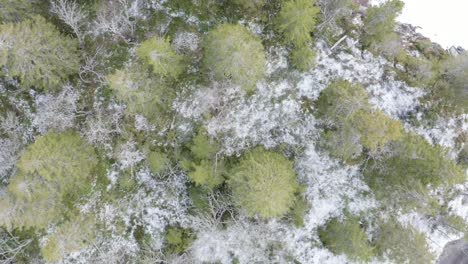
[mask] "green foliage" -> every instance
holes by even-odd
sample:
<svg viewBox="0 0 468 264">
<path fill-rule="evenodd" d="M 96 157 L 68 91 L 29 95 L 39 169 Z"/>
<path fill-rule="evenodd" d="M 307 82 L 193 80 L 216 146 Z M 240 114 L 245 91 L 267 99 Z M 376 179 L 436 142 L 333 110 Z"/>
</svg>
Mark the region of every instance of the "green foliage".
<svg viewBox="0 0 468 264">
<path fill-rule="evenodd" d="M 434 80 L 436 76 L 435 75 L 434 66 L 433 62 L 423 58 L 415 58 L 408 55 L 404 63 L 403 62 L 406 71 L 400 75 L 404 81 L 405 81 L 410 85 L 417 87 L 425 87 L 430 85 Z"/>
<path fill-rule="evenodd" d="M 158 82 L 151 78 L 151 76 L 137 65 L 122 70 L 118 70 L 107 77 L 111 89 L 116 93 L 117 97 L 127 105 L 127 111 L 131 114 L 138 114 L 143 116 L 149 120 L 152 124 L 156 125 L 160 128 L 164 127 L 170 124 L 171 109 L 170 105 L 175 97 L 175 90 L 171 88 L 164 82 Z"/>
<path fill-rule="evenodd" d="M 302 71 L 306 71 L 313 67 L 314 66 L 316 54 L 315 53 L 312 49 L 307 46 L 303 46 L 303 47 L 293 49 L 290 55 L 290 59 L 293 65 L 298 69 Z"/>
<path fill-rule="evenodd" d="M 453 107 L 455 109 L 460 109 L 462 112 L 467 110 L 468 106 L 468 53 L 464 53 L 456 57 L 448 59 L 443 65 L 444 75 L 444 79 L 448 82 L 449 86 L 445 89 L 441 91 L 435 91 L 440 93 L 444 99 L 448 101 Z"/>
<path fill-rule="evenodd" d="M 296 197 L 294 205 L 291 211 L 292 220 L 293 224 L 297 227 L 303 227 L 304 225 L 304 217 L 307 212 L 309 208 L 309 204 L 307 202 L 305 198 L 300 195 L 296 195 Z"/>
<path fill-rule="evenodd" d="M 278 29 L 283 35 L 287 41 L 297 47 L 302 48 L 312 41 L 311 33 L 314 29 L 316 22 L 317 16 L 319 12 L 319 8 L 315 6 L 315 0 L 290 0 L 285 2 L 280 12 L 277 22 Z"/>
<path fill-rule="evenodd" d="M 315 53 L 309 46 L 310 42 L 312 42 L 312 38 L 311 33 L 314 29 L 319 11 L 319 8 L 315 6 L 315 0 L 290 0 L 285 2 L 280 12 L 276 22 L 276 26 L 278 30 L 284 37 L 288 44 L 292 44 L 293 47 L 290 55 L 290 59 L 293 65 L 298 69 L 304 72 L 314 65 Z"/>
<path fill-rule="evenodd" d="M 400 122 L 389 118 L 380 111 L 376 111 L 372 113 L 362 110 L 354 112 L 350 119 L 351 126 L 355 126 L 360 136 L 360 142 L 362 146 L 372 152 L 376 152 L 380 149 L 387 143 L 398 139 L 403 136 L 403 129 Z"/>
<path fill-rule="evenodd" d="M 325 228 L 319 230 L 319 236 L 324 245 L 331 251 L 336 254 L 345 254 L 352 260 L 360 262 L 369 262 L 373 255 L 373 248 L 369 245 L 367 236 L 361 227 L 361 225 L 358 218 L 352 217 L 354 218 L 348 218 L 344 221 L 340 221 L 339 219 L 335 218 L 328 222 Z"/>
<path fill-rule="evenodd" d="M 96 222 L 89 214 L 88 216 L 78 216 L 60 225 L 55 231 L 55 232 L 47 236 L 46 243 L 42 245 L 41 249 L 42 255 L 47 262 L 56 262 L 61 260 L 66 256 L 71 253 L 79 251 L 91 245 L 95 240 Z"/>
<path fill-rule="evenodd" d="M 319 117 L 324 118 L 333 122 L 348 116 L 353 112 L 360 109 L 366 110 L 371 108 L 368 102 L 369 96 L 365 89 L 359 84 L 355 84 L 342 80 L 337 80 L 332 83 L 321 93 L 316 105 L 317 109 L 317 113 Z"/>
<path fill-rule="evenodd" d="M 200 129 L 196 135 L 193 139 L 191 144 L 190 147 L 191 152 L 195 159 L 199 160 L 208 159 L 213 159 L 216 154 L 219 150 L 220 147 L 218 143 L 213 139 L 209 137 L 205 134 L 203 130 Z"/>
<path fill-rule="evenodd" d="M 50 90 L 55 90 L 62 81 L 66 80 L 69 76 L 78 72 L 79 62 L 79 57 L 77 53 L 77 41 L 69 38 L 60 34 L 58 30 L 41 16 L 35 16 L 31 19 L 16 23 L 8 23 L 0 25 L 0 38 L 3 44 L 0 50 L 0 65 L 6 67 L 9 77 L 18 77 L 25 87 L 33 86 L 39 89 Z"/>
<path fill-rule="evenodd" d="M 447 158 L 444 150 L 439 146 L 432 146 L 425 139 L 420 136 L 412 135 L 407 135 L 402 138 L 389 144 L 386 154 L 376 159 L 371 159 L 363 169 L 364 178 L 368 185 L 373 191 L 377 199 L 381 199 L 385 201 L 385 206 L 397 206 L 403 210 L 418 209 L 429 215 L 436 215 L 440 207 L 435 200 L 428 195 L 428 184 L 435 188 L 440 187 L 449 188 L 455 184 L 464 182 L 465 178 L 463 170 L 455 164 L 455 162 Z"/>
<path fill-rule="evenodd" d="M 0 219 L 1 223 L 8 227 L 34 227 L 43 228 L 60 217 L 64 211 L 63 199 L 68 193 L 73 192 L 79 193 L 89 188 L 93 173 L 98 161 L 94 149 L 86 144 L 75 132 L 71 131 L 59 134 L 52 132 L 37 138 L 35 142 L 27 148 L 17 164 L 18 170 L 17 174 L 12 177 L 7 189 L 7 195 L 0 203 L 3 215 Z"/>
<path fill-rule="evenodd" d="M 266 4 L 267 0 L 232 0 L 233 3 L 241 7 L 243 10 L 249 12 L 247 13 L 255 14 Z"/>
<path fill-rule="evenodd" d="M 224 182 L 225 164 L 224 158 L 216 156 L 220 146 L 216 141 L 208 137 L 203 129 L 199 129 L 196 135 L 189 146 L 191 159 L 184 161 L 184 166 L 188 173 L 189 178 L 198 186 L 203 186 L 212 189 L 220 185 Z"/>
<path fill-rule="evenodd" d="M 14 22 L 18 22 L 28 16 L 33 10 L 33 3 L 37 1 L 34 0 L 0 0 L 0 23 Z"/>
<path fill-rule="evenodd" d="M 269 218 L 280 217 L 289 212 L 295 201 L 295 194 L 298 189 L 298 185 L 294 169 L 293 162 L 284 157 L 283 155 L 257 147 L 242 156 L 238 165 L 233 168 L 230 172 L 228 183 L 233 192 L 234 198 L 240 207 L 250 216 L 257 214 L 264 218 Z"/>
<path fill-rule="evenodd" d="M 0 261 L 5 261 L 6 258 L 15 258 L 13 263 L 24 264 L 32 263 L 34 259 L 39 258 L 40 254 L 39 239 L 35 232 L 33 228 L 26 229 L 22 228 L 19 228 L 11 230 L 10 231 L 0 227 L 0 241 L 3 241 L 0 244 Z M 18 251 L 10 250 L 13 249 L 18 248 L 19 245 L 24 243 L 26 245 Z"/>
<path fill-rule="evenodd" d="M 331 123 L 332 127 L 324 133 L 319 145 L 328 150 L 332 156 L 351 162 L 356 159 L 362 154 L 363 150 L 367 150 L 368 154 L 373 155 L 377 153 L 388 143 L 402 137 L 403 129 L 401 123 L 390 118 L 384 115 L 381 111 L 373 110 L 368 102 L 369 94 L 359 85 L 354 85 L 345 81 L 337 81 L 333 83 L 322 92 L 317 103 L 317 112 L 318 116 Z"/>
<path fill-rule="evenodd" d="M 149 166 L 152 172 L 157 174 L 166 169 L 170 162 L 167 155 L 163 153 L 157 151 L 153 151 L 148 154 L 148 155 L 147 159 L 149 164 Z"/>
<path fill-rule="evenodd" d="M 364 30 L 361 41 L 365 49 L 376 43 L 382 43 L 386 39 L 388 35 L 393 33 L 395 26 L 395 21 L 396 17 L 400 14 L 403 8 L 404 4 L 401 0 L 391 0 L 386 2 L 379 6 L 371 6 L 367 11 L 366 16 L 364 20 Z"/>
<path fill-rule="evenodd" d="M 377 161 L 371 161 L 365 170 L 365 177 L 370 187 L 377 189 L 393 186 L 398 186 L 411 189 L 416 185 L 420 184 L 424 186 L 430 184 L 434 187 L 445 185 L 454 185 L 452 184 L 463 182 L 465 178 L 462 170 L 452 161 L 447 158 L 444 149 L 439 146 L 433 146 L 426 141 L 423 137 L 415 135 L 407 135 L 391 144 L 389 152 L 384 158 Z"/>
<path fill-rule="evenodd" d="M 218 162 L 210 160 L 201 160 L 198 164 L 194 163 L 188 175 L 191 180 L 198 186 L 205 186 L 212 189 L 220 185 L 225 181 L 223 175 L 225 171 L 224 164 L 223 160 L 218 161 Z"/>
<path fill-rule="evenodd" d="M 195 239 L 195 234 L 189 229 L 185 229 L 177 227 L 169 227 L 166 232 L 165 236 L 165 240 L 166 244 L 165 251 L 169 256 L 174 254 L 179 255 L 183 253 L 191 244 Z"/>
<path fill-rule="evenodd" d="M 204 54 L 203 63 L 205 68 L 212 77 L 217 80 L 231 80 L 235 85 L 240 85 L 245 91 L 250 93 L 254 91 L 256 82 L 263 78 L 265 74 L 266 60 L 261 40 L 244 27 L 240 25 L 228 24 L 223 24 L 210 31 L 203 42 Z"/>
<path fill-rule="evenodd" d="M 173 47 L 171 45 L 168 39 L 163 38 L 159 37 L 154 37 L 141 43 L 140 47 L 136 50 L 136 54 L 146 63 L 152 66 L 153 72 L 158 76 L 162 78 L 166 78 L 175 79 L 185 70 L 184 57 L 181 55 L 177 54 Z"/>
<path fill-rule="evenodd" d="M 393 219 L 392 219 L 385 222 L 379 223 L 377 230 L 373 237 L 374 238 L 375 250 L 379 256 L 386 256 L 396 263 L 433 263 L 434 257 L 430 251 L 424 235 L 411 226 L 403 226 Z"/>
</svg>

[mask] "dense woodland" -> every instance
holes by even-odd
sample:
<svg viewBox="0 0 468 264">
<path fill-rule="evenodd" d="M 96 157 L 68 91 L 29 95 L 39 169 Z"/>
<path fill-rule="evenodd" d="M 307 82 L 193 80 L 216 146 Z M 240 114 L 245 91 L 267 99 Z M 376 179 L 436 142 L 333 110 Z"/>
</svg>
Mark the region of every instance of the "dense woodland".
<svg viewBox="0 0 468 264">
<path fill-rule="evenodd" d="M 468 165 L 468 52 L 450 52 L 415 32 L 411 26 L 395 22 L 404 5 L 400 0 L 383 1 L 380 5 L 366 5 L 365 1 L 341 0 L 0 0 L 0 263 L 321 263 L 435 263 L 447 242 L 464 238 L 468 231 L 467 169 Z"/>
</svg>

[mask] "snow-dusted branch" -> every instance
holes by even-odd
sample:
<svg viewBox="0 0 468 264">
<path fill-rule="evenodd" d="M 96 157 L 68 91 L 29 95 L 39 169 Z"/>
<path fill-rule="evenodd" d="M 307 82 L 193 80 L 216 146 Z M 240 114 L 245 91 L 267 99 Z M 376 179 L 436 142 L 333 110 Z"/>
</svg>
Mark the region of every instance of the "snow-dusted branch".
<svg viewBox="0 0 468 264">
<path fill-rule="evenodd" d="M 57 16 L 73 30 L 78 39 L 80 43 L 83 41 L 85 34 L 82 30 L 82 27 L 87 18 L 88 13 L 82 9 L 80 5 L 74 0 L 51 0 L 51 7 L 50 11 Z"/>
<path fill-rule="evenodd" d="M 26 247 L 32 242 L 32 239 L 21 240 L 13 235 L 9 232 L 5 230 L 0 230 L 0 260 L 2 260 L 2 263 L 5 264 L 15 263 L 16 256 Z"/>
<path fill-rule="evenodd" d="M 109 33 L 114 37 L 118 39 L 122 40 L 128 43 L 130 42 L 130 37 L 133 36 L 135 29 L 135 21 L 133 18 L 132 10 L 133 6 L 130 1 L 126 0 L 117 0 L 115 1 L 109 1 L 106 7 L 98 13 L 97 18 L 95 22 L 95 34 L 102 34 Z"/>
</svg>

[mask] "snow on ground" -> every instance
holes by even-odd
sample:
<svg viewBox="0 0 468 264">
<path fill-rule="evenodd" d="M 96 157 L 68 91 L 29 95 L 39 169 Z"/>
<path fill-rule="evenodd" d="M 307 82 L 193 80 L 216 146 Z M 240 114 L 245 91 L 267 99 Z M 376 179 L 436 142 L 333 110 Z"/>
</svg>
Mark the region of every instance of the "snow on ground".
<svg viewBox="0 0 468 264">
<path fill-rule="evenodd" d="M 243 219 L 234 223 L 223 230 L 217 229 L 199 230 L 197 239 L 192 246 L 192 254 L 198 262 L 212 262 L 231 263 L 233 256 L 236 256 L 240 263 L 288 263 L 286 256 L 290 256 L 302 263 L 321 264 L 347 263 L 346 256 L 336 256 L 322 246 L 318 237 L 317 228 L 326 223 L 330 218 L 342 216 L 344 208 L 353 213 L 358 213 L 374 207 L 376 203 L 369 193 L 369 189 L 361 179 L 357 166 L 343 166 L 337 161 L 330 158 L 325 154 L 316 151 L 312 140 L 302 156 L 296 163 L 299 180 L 307 186 L 305 196 L 312 207 L 305 216 L 305 227 L 297 228 L 289 224 L 273 220 L 266 223 L 253 223 Z"/>
<path fill-rule="evenodd" d="M 327 87 L 334 80 L 340 78 L 352 82 L 361 83 L 371 95 L 370 102 L 385 113 L 393 118 L 397 119 L 412 111 L 419 105 L 418 98 L 424 95 L 423 90 L 418 88 L 410 87 L 406 83 L 396 80 L 391 76 L 386 75 L 385 71 L 388 67 L 392 67 L 391 63 L 380 57 L 375 57 L 367 51 L 363 53 L 356 47 L 356 41 L 347 38 L 345 50 L 336 50 L 332 51 L 322 42 L 317 42 L 317 60 L 316 65 L 310 72 L 303 75 L 301 80 L 298 85 L 299 94 L 314 100 L 317 99 L 321 91 Z"/>
<path fill-rule="evenodd" d="M 303 263 L 347 263 L 345 256 L 336 256 L 322 246 L 318 238 L 317 228 L 326 223 L 330 218 L 342 216 L 345 209 L 352 213 L 358 213 L 372 208 L 377 205 L 369 189 L 362 180 L 357 166 L 347 166 L 316 150 L 315 143 L 320 131 L 313 116 L 302 111 L 300 101 L 304 96 L 315 101 L 321 92 L 335 79 L 340 78 L 355 82 L 359 82 L 371 93 L 371 100 L 375 106 L 396 119 L 403 118 L 417 106 L 418 97 L 423 95 L 422 91 L 408 86 L 385 75 L 386 61 L 366 53 L 362 54 L 354 47 L 355 43 L 350 41 L 346 50 L 336 50 L 334 54 L 320 41 L 317 46 L 317 66 L 309 72 L 299 75 L 298 79 L 290 78 L 278 80 L 276 74 L 287 66 L 286 53 L 276 50 L 273 54 L 269 54 L 268 71 L 274 81 L 264 81 L 257 84 L 257 93 L 246 100 L 237 87 L 225 87 L 203 88 L 194 92 L 190 98 L 179 102 L 175 106 L 181 115 L 189 119 L 202 120 L 209 133 L 221 140 L 226 155 L 236 153 L 259 144 L 269 147 L 273 147 L 283 143 L 294 146 L 296 145 L 307 148 L 296 161 L 296 168 L 299 179 L 308 187 L 305 196 L 311 206 L 305 217 L 305 225 L 301 228 L 275 222 L 256 224 L 249 222 L 236 223 L 224 230 L 199 230 L 198 237 L 192 247 L 192 253 L 197 261 L 229 263 L 235 255 L 241 263 L 265 262 L 265 248 L 267 244 L 279 243 L 284 250 L 270 255 L 280 258 L 286 254 Z M 203 119 L 203 115 L 211 110 L 218 110 L 217 114 L 208 119 Z"/>
<path fill-rule="evenodd" d="M 456 158 L 457 153 L 460 149 L 464 147 L 465 142 L 462 142 L 460 146 L 457 146 L 456 141 L 459 136 L 463 133 L 468 133 L 468 114 L 464 114 L 453 118 L 440 117 L 435 123 L 430 126 L 421 126 L 412 128 L 414 132 L 421 135 L 425 137 L 426 140 L 432 144 L 437 144 L 442 146 L 446 148 L 449 152 L 451 158 Z"/>
<path fill-rule="evenodd" d="M 82 213 L 92 213 L 111 236 L 99 237 L 95 244 L 79 252 L 75 252 L 65 259 L 63 263 L 89 263 L 93 261 L 97 263 L 121 263 L 117 261 L 109 261 L 105 258 L 114 258 L 125 255 L 130 256 L 136 256 L 138 245 L 132 234 L 122 234 L 129 227 L 143 226 L 145 233 L 152 237 L 152 250 L 160 250 L 163 246 L 165 227 L 175 225 L 187 228 L 191 223 L 186 210 L 192 205 L 186 190 L 188 180 L 185 174 L 175 169 L 168 170 L 167 174 L 156 177 L 150 174 L 149 168 L 143 168 L 135 172 L 134 178 L 141 186 L 133 193 L 129 192 L 125 197 L 101 205 L 101 194 L 97 193 L 92 197 L 81 208 Z M 113 178 L 122 177 L 114 172 L 109 172 Z"/>
<path fill-rule="evenodd" d="M 440 256 L 446 243 L 455 240 L 459 239 L 463 237 L 463 233 L 455 233 L 450 230 L 439 225 L 436 225 L 425 217 L 415 212 L 404 214 L 398 215 L 398 219 L 401 223 L 410 224 L 417 230 L 421 232 L 426 236 L 429 247 L 436 257 Z"/>
</svg>

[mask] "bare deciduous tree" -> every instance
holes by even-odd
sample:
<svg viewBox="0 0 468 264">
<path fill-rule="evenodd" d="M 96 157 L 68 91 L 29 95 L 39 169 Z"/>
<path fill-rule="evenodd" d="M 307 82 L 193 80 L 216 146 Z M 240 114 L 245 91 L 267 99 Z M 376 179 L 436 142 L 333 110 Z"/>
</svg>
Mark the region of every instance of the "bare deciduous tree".
<svg viewBox="0 0 468 264">
<path fill-rule="evenodd" d="M 125 0 L 112 0 L 107 2 L 103 9 L 98 13 L 97 18 L 95 22 L 95 33 L 96 35 L 108 33 L 115 37 L 124 41 L 128 43 L 132 41 L 129 39 L 133 36 L 135 29 L 135 22 L 132 10 L 133 6 L 131 1 Z"/>
<path fill-rule="evenodd" d="M 86 33 L 81 30 L 87 17 L 88 13 L 82 9 L 80 5 L 76 1 L 72 0 L 51 0 L 51 7 L 50 11 L 57 16 L 73 30 L 78 39 L 81 44 Z"/>
<path fill-rule="evenodd" d="M 320 6 L 320 12 L 322 16 L 322 22 L 317 26 L 318 32 L 322 31 L 327 28 L 333 31 L 336 31 L 338 27 L 336 23 L 337 19 L 344 16 L 350 16 L 352 12 L 350 5 L 351 1 L 347 0 L 317 0 L 317 5 Z"/>
<path fill-rule="evenodd" d="M 22 240 L 12 234 L 8 230 L 0 229 L 0 259 L 1 263 L 6 264 L 11 264 L 15 263 L 16 256 L 26 247 L 34 240 L 28 239 Z"/>
</svg>

